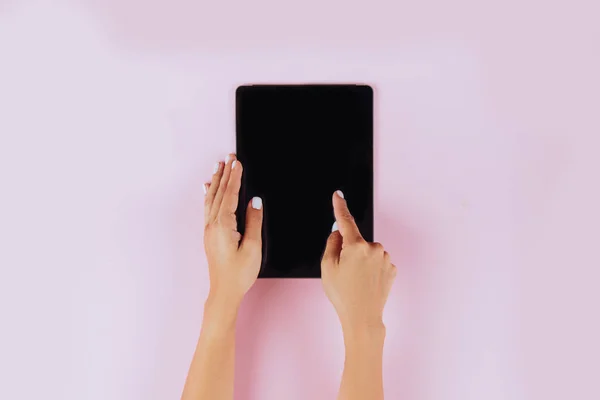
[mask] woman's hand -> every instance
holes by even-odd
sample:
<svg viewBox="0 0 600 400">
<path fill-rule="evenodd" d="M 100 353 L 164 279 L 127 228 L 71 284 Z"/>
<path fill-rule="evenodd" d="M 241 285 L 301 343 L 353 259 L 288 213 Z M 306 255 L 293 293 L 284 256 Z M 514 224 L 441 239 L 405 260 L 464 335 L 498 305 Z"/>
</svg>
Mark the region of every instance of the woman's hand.
<svg viewBox="0 0 600 400">
<path fill-rule="evenodd" d="M 396 274 L 396 267 L 391 263 L 389 255 L 380 243 L 369 243 L 364 240 L 351 214 L 341 191 L 337 191 L 333 196 L 333 205 L 336 222 L 328 240 L 322 263 L 322 281 L 326 294 L 338 313 L 345 335 L 364 331 L 371 328 L 383 328 L 382 316 L 384 307 Z"/>
<path fill-rule="evenodd" d="M 206 198 L 205 203 L 205 227 L 204 242 L 209 266 L 210 284 L 210 292 L 205 306 L 201 333 L 188 375 L 181 400 L 233 400 L 235 351 L 235 329 L 238 309 L 244 295 L 256 280 L 260 269 L 261 255 L 262 202 L 260 198 L 254 198 L 248 207 L 245 234 L 243 238 L 237 231 L 236 212 L 242 173 L 242 164 L 233 155 L 229 155 L 225 163 L 219 162 L 215 167 L 211 183 L 204 186 Z"/>
<path fill-rule="evenodd" d="M 335 307 L 342 325 L 346 354 L 342 379 L 338 399 L 353 400 L 363 399 L 384 400 L 383 384 L 383 346 L 385 335 L 385 329 L 382 319 L 383 309 L 396 274 L 396 268 L 391 262 L 388 254 L 380 243 L 368 243 L 364 240 L 349 211 L 341 191 L 333 194 L 333 204 L 336 221 L 328 240 L 322 263 L 322 281 L 326 294 Z"/>
<path fill-rule="evenodd" d="M 262 253 L 261 238 L 261 232 L 263 215 L 261 198 L 254 197 L 248 205 L 245 233 L 243 238 L 237 230 L 236 212 L 243 168 L 240 163 L 232 153 L 224 163 L 220 162 L 215 165 L 214 173 L 210 184 L 205 184 L 205 228 L 204 239 L 205 249 L 208 261 L 210 280 L 210 293 L 207 303 L 214 303 L 231 305 L 237 308 L 241 302 L 245 294 L 256 281 L 260 269 Z"/>
</svg>

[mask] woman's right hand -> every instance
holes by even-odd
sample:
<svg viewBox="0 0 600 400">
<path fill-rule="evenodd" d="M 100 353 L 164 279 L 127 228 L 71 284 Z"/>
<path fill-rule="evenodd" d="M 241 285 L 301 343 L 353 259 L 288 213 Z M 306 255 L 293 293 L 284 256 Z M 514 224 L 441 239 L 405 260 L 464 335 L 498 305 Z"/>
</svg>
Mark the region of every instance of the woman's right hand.
<svg viewBox="0 0 600 400">
<path fill-rule="evenodd" d="M 384 327 L 382 319 L 383 310 L 396 274 L 396 267 L 391 263 L 389 255 L 380 243 L 369 243 L 364 240 L 351 214 L 341 191 L 336 191 L 333 196 L 333 205 L 336 222 L 327 243 L 321 265 L 322 271 L 322 282 L 326 294 L 336 310 L 342 325 L 345 334 L 359 330 Z"/>
</svg>

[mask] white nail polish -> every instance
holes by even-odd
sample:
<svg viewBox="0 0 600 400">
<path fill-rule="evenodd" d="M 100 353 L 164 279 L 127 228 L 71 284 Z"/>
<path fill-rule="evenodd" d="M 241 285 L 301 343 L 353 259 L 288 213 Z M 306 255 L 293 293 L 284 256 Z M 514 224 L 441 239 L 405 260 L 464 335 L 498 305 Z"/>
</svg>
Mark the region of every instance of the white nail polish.
<svg viewBox="0 0 600 400">
<path fill-rule="evenodd" d="M 337 195 L 343 199 L 344 199 L 344 195 L 342 191 L 341 190 L 337 190 L 336 193 Z"/>
<path fill-rule="evenodd" d="M 333 224 L 332 228 L 332 232 L 338 231 L 338 227 L 337 222 L 336 220 Z"/>
<path fill-rule="evenodd" d="M 232 164 L 232 169 L 235 168 L 237 164 L 237 160 L 234 160 Z"/>
<path fill-rule="evenodd" d="M 203 189 L 205 196 L 207 193 L 207 184 L 203 184 Z"/>
<path fill-rule="evenodd" d="M 220 165 L 220 164 L 221 163 L 217 162 L 214 167 L 214 169 L 213 173 L 217 173 L 219 169 Z"/>
<path fill-rule="evenodd" d="M 254 197 L 252 200 L 251 204 L 253 209 L 260 210 L 262 207 L 263 203 L 261 198 L 259 197 Z"/>
</svg>

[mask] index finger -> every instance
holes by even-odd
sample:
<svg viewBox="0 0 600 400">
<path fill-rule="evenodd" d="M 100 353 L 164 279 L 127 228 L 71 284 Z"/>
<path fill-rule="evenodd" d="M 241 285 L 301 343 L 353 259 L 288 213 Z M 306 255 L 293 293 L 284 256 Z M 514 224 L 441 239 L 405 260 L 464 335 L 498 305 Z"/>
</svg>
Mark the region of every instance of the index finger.
<svg viewBox="0 0 600 400">
<path fill-rule="evenodd" d="M 357 226 L 353 217 L 348 208 L 347 203 L 342 192 L 339 190 L 333 194 L 333 205 L 335 218 L 341 235 L 345 244 L 359 242 L 364 240 Z"/>
<path fill-rule="evenodd" d="M 227 187 L 224 194 L 220 211 L 221 215 L 230 215 L 235 214 L 238 205 L 239 193 L 241 185 L 241 180 L 243 168 L 239 160 L 235 159 L 232 163 L 231 170 Z"/>
</svg>

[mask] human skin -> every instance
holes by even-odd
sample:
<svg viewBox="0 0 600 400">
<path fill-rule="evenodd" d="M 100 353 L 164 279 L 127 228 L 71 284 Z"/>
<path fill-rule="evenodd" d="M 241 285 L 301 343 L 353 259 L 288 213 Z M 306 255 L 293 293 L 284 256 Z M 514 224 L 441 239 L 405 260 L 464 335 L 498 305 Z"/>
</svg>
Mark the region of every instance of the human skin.
<svg viewBox="0 0 600 400">
<path fill-rule="evenodd" d="M 233 398 L 235 345 L 235 328 L 239 307 L 245 294 L 257 279 L 261 260 L 261 230 L 263 214 L 261 198 L 254 198 L 248 205 L 245 234 L 243 238 L 238 234 L 235 212 L 238 206 L 239 191 L 243 169 L 242 164 L 231 154 L 224 163 L 220 161 L 216 166 L 210 184 L 205 184 L 205 203 L 204 207 L 205 221 L 204 240 L 209 269 L 210 289 L 204 308 L 204 316 L 199 340 L 191 364 L 182 396 L 182 400 L 229 400 Z"/>
<path fill-rule="evenodd" d="M 336 310 L 342 326 L 345 346 L 345 362 L 338 400 L 380 400 L 384 398 L 383 390 L 382 367 L 383 347 L 385 336 L 385 328 L 382 317 L 386 301 L 396 275 L 396 267 L 391 263 L 389 255 L 380 243 L 369 243 L 364 240 L 348 208 L 342 192 L 336 191 L 332 200 L 336 222 L 327 243 L 322 262 L 322 282 L 326 294 Z"/>
<path fill-rule="evenodd" d="M 244 237 L 237 232 L 236 216 L 243 166 L 231 153 L 225 162 L 219 162 L 215 167 L 211 182 L 205 185 L 205 225 L 204 240 L 209 269 L 210 291 L 204 306 L 204 316 L 200 335 L 182 395 L 182 400 L 233 400 L 235 347 L 235 328 L 239 307 L 244 296 L 257 279 L 261 262 L 261 231 L 263 215 L 262 200 L 254 197 L 248 205 Z M 367 243 L 362 237 L 341 191 L 336 191 L 332 200 L 336 223 L 328 240 L 322 262 L 322 281 L 325 292 L 336 310 L 343 330 L 346 353 L 343 375 L 338 400 L 383 400 L 382 360 L 385 329 L 382 318 L 383 309 L 397 270 L 380 243 Z"/>
</svg>

